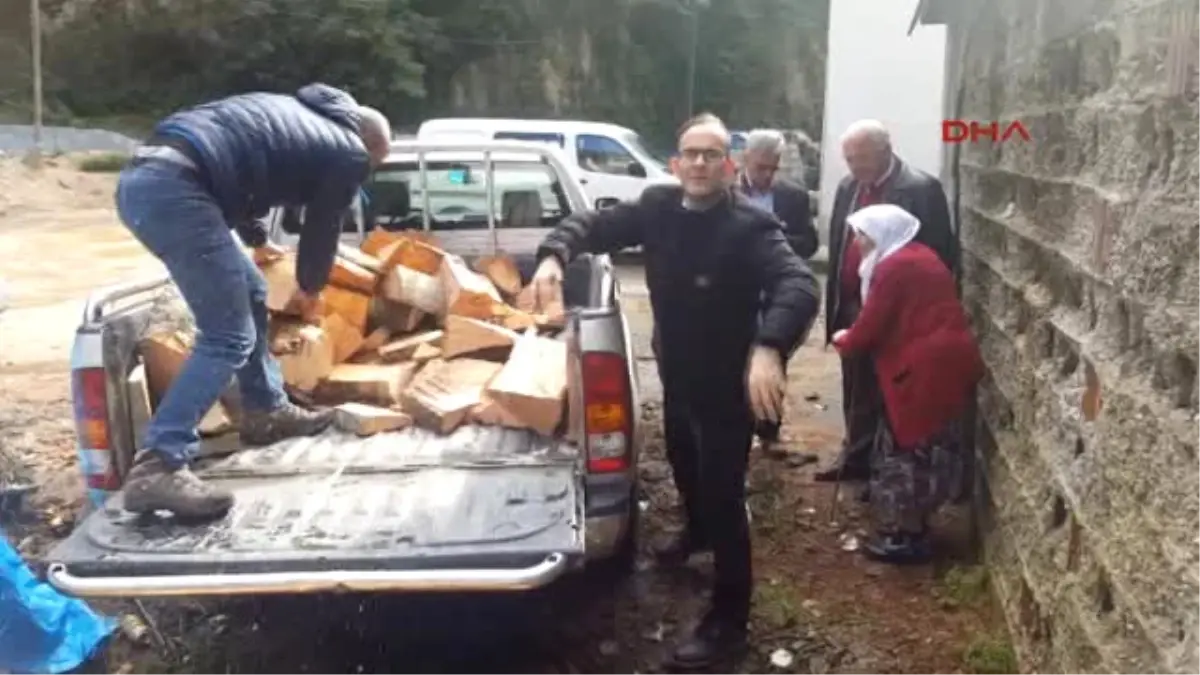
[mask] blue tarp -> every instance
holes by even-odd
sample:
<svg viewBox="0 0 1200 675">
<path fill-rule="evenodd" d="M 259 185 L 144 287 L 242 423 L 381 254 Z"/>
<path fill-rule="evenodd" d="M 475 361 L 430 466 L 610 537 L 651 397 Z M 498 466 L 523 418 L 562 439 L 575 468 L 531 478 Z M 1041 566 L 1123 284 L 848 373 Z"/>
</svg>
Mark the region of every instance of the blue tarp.
<svg viewBox="0 0 1200 675">
<path fill-rule="evenodd" d="M 38 580 L 0 530 L 0 672 L 15 673 L 62 673 L 76 668 L 89 659 L 104 640 L 116 627 L 116 620 L 96 614 L 83 601 L 65 596 L 47 584 Z"/>
</svg>

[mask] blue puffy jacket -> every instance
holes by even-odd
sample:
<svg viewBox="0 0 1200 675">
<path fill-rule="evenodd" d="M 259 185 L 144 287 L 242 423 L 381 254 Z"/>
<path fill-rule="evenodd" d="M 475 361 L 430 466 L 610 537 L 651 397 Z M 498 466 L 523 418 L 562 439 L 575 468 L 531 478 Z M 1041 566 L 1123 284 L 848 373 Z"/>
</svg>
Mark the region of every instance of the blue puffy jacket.
<svg viewBox="0 0 1200 675">
<path fill-rule="evenodd" d="M 157 125 L 155 135 L 180 138 L 196 151 L 209 187 L 226 218 L 248 245 L 257 246 L 266 242 L 266 228 L 258 221 L 274 206 L 305 206 L 305 216 L 297 252 L 297 279 L 301 289 L 314 294 L 325 286 L 335 257 L 343 216 L 370 171 L 369 155 L 358 133 L 357 103 L 348 93 L 323 84 L 310 84 L 293 95 L 253 93 L 232 96 L 172 114 Z"/>
</svg>

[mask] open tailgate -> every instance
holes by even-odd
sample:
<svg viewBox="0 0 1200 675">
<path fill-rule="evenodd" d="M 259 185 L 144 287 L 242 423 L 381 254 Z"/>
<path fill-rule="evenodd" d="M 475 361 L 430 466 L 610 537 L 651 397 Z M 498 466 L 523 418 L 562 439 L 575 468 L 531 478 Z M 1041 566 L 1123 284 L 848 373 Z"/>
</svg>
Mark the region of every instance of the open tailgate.
<svg viewBox="0 0 1200 675">
<path fill-rule="evenodd" d="M 94 513 L 48 556 L 50 582 L 64 592 L 83 597 L 287 593 L 340 590 L 463 591 L 520 590 L 544 586 L 560 576 L 584 551 L 583 493 L 576 446 L 526 431 L 468 425 L 445 437 L 415 428 L 363 438 L 332 431 L 317 437 L 292 439 L 268 447 L 239 452 L 198 471 L 205 479 L 234 491 L 237 503 L 222 521 L 187 526 L 168 518 L 138 517 L 122 510 L 120 493 Z"/>
</svg>

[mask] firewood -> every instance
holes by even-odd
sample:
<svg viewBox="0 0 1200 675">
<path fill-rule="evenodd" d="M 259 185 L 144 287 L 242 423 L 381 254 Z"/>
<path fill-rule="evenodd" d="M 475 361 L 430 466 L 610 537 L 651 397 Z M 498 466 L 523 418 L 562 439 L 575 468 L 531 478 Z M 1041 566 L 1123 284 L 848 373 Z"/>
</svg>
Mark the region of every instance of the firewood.
<svg viewBox="0 0 1200 675">
<path fill-rule="evenodd" d="M 439 343 L 443 338 L 444 334 L 443 330 L 434 330 L 404 337 L 386 344 L 378 350 L 382 362 L 398 362 L 411 360 L 415 352 L 421 345 Z"/>
<path fill-rule="evenodd" d="M 332 371 L 317 389 L 316 395 L 319 400 L 339 403 L 348 402 L 366 403 L 387 407 L 398 405 L 402 392 L 412 379 L 416 369 L 414 364 L 403 363 L 384 365 L 362 364 L 341 364 L 334 367 Z"/>
<path fill-rule="evenodd" d="M 503 366 L 499 364 L 476 359 L 463 358 L 449 361 L 437 359 L 424 365 L 402 397 L 402 409 L 413 417 L 421 426 L 443 433 L 449 433 L 465 422 L 469 414 L 481 401 L 481 396 L 485 386 Z"/>
<path fill-rule="evenodd" d="M 512 258 L 504 255 L 497 255 L 493 256 L 483 256 L 476 259 L 474 265 L 474 269 L 485 277 L 507 298 L 513 298 L 519 294 L 522 289 L 522 281 L 520 272 Z"/>
<path fill-rule="evenodd" d="M 482 351 L 511 348 L 520 335 L 504 327 L 470 318 L 454 315 L 448 315 L 445 320 L 444 336 L 441 341 L 442 357 L 448 359 Z"/>
<path fill-rule="evenodd" d="M 364 340 L 362 333 L 358 328 L 352 325 L 339 314 L 328 314 L 322 318 L 321 327 L 333 345 L 335 364 L 343 363 L 358 351 Z"/>
<path fill-rule="evenodd" d="M 333 342 L 322 328 L 296 321 L 278 323 L 271 349 L 275 352 L 285 381 L 291 388 L 303 392 L 312 392 L 321 381 L 332 372 L 335 364 L 335 348 Z"/>
<path fill-rule="evenodd" d="M 553 435 L 561 419 L 567 390 L 567 343 L 539 336 L 531 333 L 522 336 L 513 347 L 511 355 L 504 367 L 486 388 L 487 395 L 523 426 L 545 435 Z"/>
<path fill-rule="evenodd" d="M 469 269 L 461 259 L 448 256 L 443 262 L 440 276 L 444 293 L 446 314 L 462 316 L 488 321 L 495 317 L 498 311 L 497 306 L 504 304 L 498 291 L 487 278 Z"/>
<path fill-rule="evenodd" d="M 384 432 L 401 430 L 410 427 L 413 421 L 411 417 L 403 412 L 366 404 L 350 402 L 337 406 L 335 416 L 335 424 L 341 430 L 361 436 L 368 436 Z"/>
</svg>

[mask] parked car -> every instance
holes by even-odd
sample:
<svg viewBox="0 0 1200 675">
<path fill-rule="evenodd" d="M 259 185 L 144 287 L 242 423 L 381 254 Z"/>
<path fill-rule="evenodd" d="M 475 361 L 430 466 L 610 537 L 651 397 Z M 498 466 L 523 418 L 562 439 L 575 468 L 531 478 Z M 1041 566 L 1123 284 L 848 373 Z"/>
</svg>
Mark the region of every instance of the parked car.
<svg viewBox="0 0 1200 675">
<path fill-rule="evenodd" d="M 59 590 L 81 597 L 185 596 L 353 591 L 517 591 L 545 586 L 566 573 L 594 565 L 628 570 L 635 554 L 638 513 L 636 464 L 642 443 L 636 370 L 620 290 L 607 256 L 585 256 L 568 266 L 563 286 L 569 315 L 561 338 L 569 342 L 571 380 L 567 420 L 561 433 L 548 438 L 529 431 L 467 424 L 447 436 L 415 428 L 362 438 L 336 432 L 243 450 L 221 459 L 202 461 L 197 470 L 208 482 L 233 490 L 238 500 L 226 518 L 206 525 L 140 518 L 123 510 L 120 490 L 142 431 L 133 424 L 126 377 L 141 361 L 137 343 L 145 331 L 152 297 L 169 287 L 167 278 L 97 290 L 89 297 L 72 351 L 73 394 L 81 467 L 96 508 L 47 556 L 49 581 Z M 588 199 L 558 151 L 533 143 L 487 140 L 464 143 L 398 142 L 366 186 L 367 199 L 346 222 L 345 242 L 358 242 L 375 227 L 433 232 L 448 251 L 468 258 L 499 248 L 531 262 L 536 244 L 563 217 L 588 206 Z M 294 214 L 279 210 L 270 217 L 275 240 L 294 241 Z M 604 407 L 604 415 L 587 413 L 594 405 Z"/>
<path fill-rule="evenodd" d="M 567 158 L 572 172 L 583 186 L 592 206 L 601 206 L 614 200 L 635 200 L 648 185 L 675 181 L 668 168 L 669 155 L 651 148 L 634 130 L 612 124 L 584 121 L 480 118 L 445 118 L 428 120 L 418 128 L 418 138 L 428 140 L 443 138 L 474 138 L 482 140 L 516 140 L 548 144 L 559 148 Z"/>
</svg>

